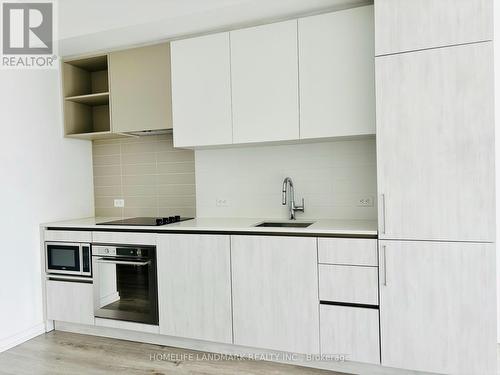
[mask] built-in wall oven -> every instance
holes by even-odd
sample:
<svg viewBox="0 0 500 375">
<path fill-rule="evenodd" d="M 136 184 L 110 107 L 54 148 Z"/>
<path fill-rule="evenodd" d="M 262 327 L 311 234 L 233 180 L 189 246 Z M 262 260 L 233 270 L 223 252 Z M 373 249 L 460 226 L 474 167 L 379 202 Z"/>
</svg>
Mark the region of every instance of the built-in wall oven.
<svg viewBox="0 0 500 375">
<path fill-rule="evenodd" d="M 45 245 L 46 273 L 54 275 L 83 276 L 88 277 L 92 277 L 91 262 L 91 245 L 87 243 L 46 242 Z"/>
<path fill-rule="evenodd" d="M 134 322 L 146 324 L 158 325 L 158 305 L 157 284 L 156 251 L 155 246 L 105 245 L 92 245 L 92 263 L 94 283 L 94 317 Z"/>
</svg>

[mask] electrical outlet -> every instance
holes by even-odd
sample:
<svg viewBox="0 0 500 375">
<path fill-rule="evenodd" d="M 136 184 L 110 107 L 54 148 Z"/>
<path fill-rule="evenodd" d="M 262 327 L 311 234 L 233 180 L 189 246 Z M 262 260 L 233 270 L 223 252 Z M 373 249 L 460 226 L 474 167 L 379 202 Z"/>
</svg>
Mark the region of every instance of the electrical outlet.
<svg viewBox="0 0 500 375">
<path fill-rule="evenodd" d="M 228 207 L 229 205 L 229 201 L 227 199 L 223 198 L 217 198 L 216 201 L 216 206 L 219 207 Z"/>
<path fill-rule="evenodd" d="M 125 202 L 124 199 L 115 199 L 114 202 L 114 207 L 119 208 L 123 208 L 125 206 Z"/>
<path fill-rule="evenodd" d="M 364 196 L 366 197 L 360 197 L 357 202 L 357 205 L 360 207 L 372 207 L 374 206 L 374 202 L 373 197 L 369 196 Z"/>
</svg>

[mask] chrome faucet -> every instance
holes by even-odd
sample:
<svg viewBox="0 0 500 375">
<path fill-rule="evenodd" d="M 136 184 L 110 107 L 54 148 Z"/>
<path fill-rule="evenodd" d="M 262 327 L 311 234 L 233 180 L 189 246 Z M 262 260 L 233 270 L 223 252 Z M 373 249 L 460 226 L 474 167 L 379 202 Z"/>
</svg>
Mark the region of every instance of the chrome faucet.
<svg viewBox="0 0 500 375">
<path fill-rule="evenodd" d="M 304 200 L 302 197 L 302 205 L 296 206 L 294 198 L 294 188 L 292 179 L 290 177 L 286 177 L 283 182 L 282 195 L 282 205 L 287 205 L 287 190 L 289 193 L 288 201 L 289 213 L 289 217 L 292 221 L 296 219 L 295 214 L 296 211 L 304 212 Z"/>
</svg>

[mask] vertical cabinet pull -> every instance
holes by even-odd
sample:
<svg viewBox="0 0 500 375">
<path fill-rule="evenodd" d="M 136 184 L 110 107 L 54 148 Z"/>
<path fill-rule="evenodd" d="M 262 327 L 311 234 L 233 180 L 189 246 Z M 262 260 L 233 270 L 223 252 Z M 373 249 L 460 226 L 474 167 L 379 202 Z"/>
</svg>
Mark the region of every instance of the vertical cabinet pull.
<svg viewBox="0 0 500 375">
<path fill-rule="evenodd" d="M 384 284 L 382 285 L 386 286 L 388 285 L 387 270 L 387 250 L 386 245 L 384 245 L 382 246 L 383 252 L 383 258 L 384 276 Z"/>
</svg>

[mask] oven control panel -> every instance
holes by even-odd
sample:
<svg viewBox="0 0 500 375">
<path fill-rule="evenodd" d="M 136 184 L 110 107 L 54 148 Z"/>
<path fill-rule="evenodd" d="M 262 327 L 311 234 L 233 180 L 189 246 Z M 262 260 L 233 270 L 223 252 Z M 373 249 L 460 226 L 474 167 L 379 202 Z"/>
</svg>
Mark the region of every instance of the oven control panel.
<svg viewBox="0 0 500 375">
<path fill-rule="evenodd" d="M 117 256 L 116 247 L 98 246 L 94 246 L 92 250 L 93 254 L 93 255 L 108 256 Z"/>
<path fill-rule="evenodd" d="M 148 247 L 122 246 L 110 245 L 112 246 L 104 245 L 94 245 L 92 248 L 92 255 L 96 256 L 113 257 L 143 258 L 152 256 L 154 247 Z"/>
</svg>

